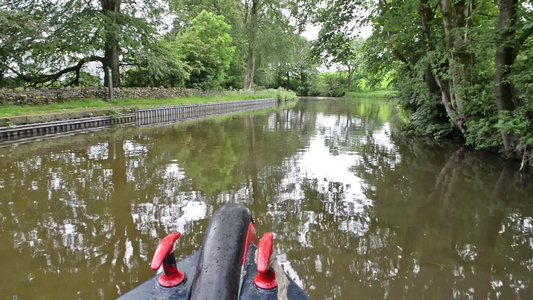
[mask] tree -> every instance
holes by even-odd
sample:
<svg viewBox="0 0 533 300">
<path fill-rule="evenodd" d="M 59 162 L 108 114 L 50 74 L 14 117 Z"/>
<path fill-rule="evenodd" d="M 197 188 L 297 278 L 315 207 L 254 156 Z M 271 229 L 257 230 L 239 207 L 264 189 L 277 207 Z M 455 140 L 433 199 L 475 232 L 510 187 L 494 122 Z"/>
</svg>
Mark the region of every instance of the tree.
<svg viewBox="0 0 533 300">
<path fill-rule="evenodd" d="M 121 82 L 120 73 L 121 57 L 131 57 L 132 53 L 140 51 L 157 36 L 156 27 L 164 10 L 159 1 L 153 0 L 138 2 L 124 2 L 120 0 L 83 1 L 79 0 L 43 1 L 37 0 L 3 2 L 0 6 L 3 15 L 13 14 L 23 16 L 28 24 L 26 29 L 38 25 L 38 31 L 23 30 L 18 34 L 19 38 L 14 40 L 6 39 L 6 48 L 16 48 L 17 51 L 10 52 L 7 58 L 9 71 L 32 85 L 50 84 L 62 79 L 66 73 L 76 73 L 73 81 L 65 84 L 79 84 L 79 78 L 83 67 L 89 62 L 99 62 L 104 70 L 111 69 L 111 74 L 104 73 L 106 85 L 108 76 L 112 76 L 113 86 L 119 86 Z M 11 43 L 23 41 L 24 47 L 18 48 Z"/>
<path fill-rule="evenodd" d="M 246 63 L 246 70 L 244 82 L 244 90 L 251 90 L 253 84 L 255 72 L 255 62 L 256 58 L 255 56 L 256 40 L 258 28 L 258 18 L 260 7 L 260 0 L 253 0 L 249 1 L 245 1 L 245 14 L 244 21 L 248 39 L 248 51 Z"/>
<path fill-rule="evenodd" d="M 0 32 L 0 86 L 2 85 L 3 79 L 9 72 L 10 66 L 17 63 L 16 58 L 21 58 L 25 52 L 30 51 L 32 45 L 31 41 L 39 38 L 41 30 L 41 23 L 33 18 L 28 14 L 24 12 L 12 11 L 7 10 L 0 7 L 0 28 L 3 28 Z"/>
<path fill-rule="evenodd" d="M 125 60 L 124 62 L 127 66 L 124 73 L 124 80 L 123 85 L 127 86 L 146 87 L 183 87 L 190 76 L 191 68 L 183 59 L 183 54 L 175 46 L 175 42 L 167 40 L 169 38 L 164 38 L 147 47 L 141 51 L 134 53 L 134 57 Z"/>
<path fill-rule="evenodd" d="M 288 17 L 285 12 L 290 7 L 290 3 L 286 1 L 258 0 L 246 0 L 243 7 L 244 15 L 244 27 L 247 39 L 247 50 L 246 69 L 244 83 L 244 90 L 251 90 L 254 82 L 255 73 L 258 68 L 257 63 L 257 58 L 261 59 L 264 65 L 272 62 L 269 58 L 272 54 L 279 55 L 284 55 L 288 40 L 281 37 L 295 38 L 295 27 L 291 25 Z M 268 45 L 274 44 L 279 45 L 279 47 L 270 47 L 271 51 L 265 51 Z"/>
<path fill-rule="evenodd" d="M 224 83 L 224 87 L 237 88 L 243 88 L 246 57 L 246 40 L 245 33 L 243 28 L 244 24 L 241 1 L 229 0 L 171 0 L 170 3 L 171 10 L 176 17 L 173 23 L 173 28 L 170 34 L 173 39 L 186 27 L 190 26 L 194 18 L 203 11 L 211 12 L 225 17 L 224 22 L 231 26 L 230 35 L 233 40 L 232 44 L 235 48 L 235 52 L 234 57 L 226 74 L 226 79 Z"/>
<path fill-rule="evenodd" d="M 495 96 L 498 109 L 499 118 L 504 121 L 506 113 L 513 111 L 520 105 L 519 100 L 516 94 L 514 83 L 511 76 L 516 59 L 522 46 L 533 33 L 533 27 L 530 22 L 521 32 L 518 32 L 518 24 L 523 22 L 519 22 L 519 0 L 501 0 L 498 26 L 497 45 L 497 49 L 495 57 Z M 502 127 L 502 139 L 506 156 L 512 156 L 513 152 L 520 152 L 520 146 L 518 136 Z"/>
<path fill-rule="evenodd" d="M 225 84 L 228 87 L 242 87 L 247 90 L 251 89 L 256 79 L 256 71 L 261 70 L 260 83 L 270 82 L 270 70 L 279 57 L 283 57 L 297 38 L 296 29 L 291 23 L 288 14 L 290 6 L 288 1 L 257 0 L 171 0 L 171 10 L 177 15 L 173 31 L 175 33 L 188 26 L 197 15 L 203 10 L 224 16 L 226 21 L 231 27 L 230 35 L 233 39 L 233 46 L 235 46 L 235 57 L 230 66 Z"/>
<path fill-rule="evenodd" d="M 263 32 L 268 35 L 263 35 L 259 41 L 256 53 L 258 54 L 257 66 L 255 76 L 255 84 L 271 88 L 283 87 L 287 89 L 296 90 L 303 84 L 305 84 L 306 76 L 305 72 L 312 68 L 308 59 L 309 57 L 310 44 L 305 37 L 299 35 L 292 30 L 279 30 L 271 27 Z M 276 26 L 276 24 L 271 24 L 268 26 Z M 304 82 L 299 81 L 303 78 Z"/>
<path fill-rule="evenodd" d="M 229 68 L 235 52 L 235 47 L 231 46 L 232 42 L 232 38 L 229 34 L 231 27 L 225 23 L 223 16 L 217 16 L 212 13 L 202 11 L 192 22 L 192 26 L 185 28 L 183 33 L 177 37 L 175 45 L 177 52 L 184 54 L 184 59 L 191 69 L 191 75 L 186 84 L 191 87 L 199 87 L 205 89 L 212 89 L 221 88 L 225 78 L 225 73 Z"/>
</svg>

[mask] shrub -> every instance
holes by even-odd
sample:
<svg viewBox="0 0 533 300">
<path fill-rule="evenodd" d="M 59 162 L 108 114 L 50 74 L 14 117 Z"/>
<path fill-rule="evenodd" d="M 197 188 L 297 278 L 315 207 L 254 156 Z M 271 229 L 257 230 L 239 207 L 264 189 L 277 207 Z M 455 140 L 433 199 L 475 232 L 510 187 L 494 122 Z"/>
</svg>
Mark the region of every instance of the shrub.
<svg viewBox="0 0 533 300">
<path fill-rule="evenodd" d="M 293 91 L 287 90 L 281 87 L 276 90 L 276 94 L 277 102 L 280 103 L 297 100 L 297 96 L 295 92 Z"/>
</svg>

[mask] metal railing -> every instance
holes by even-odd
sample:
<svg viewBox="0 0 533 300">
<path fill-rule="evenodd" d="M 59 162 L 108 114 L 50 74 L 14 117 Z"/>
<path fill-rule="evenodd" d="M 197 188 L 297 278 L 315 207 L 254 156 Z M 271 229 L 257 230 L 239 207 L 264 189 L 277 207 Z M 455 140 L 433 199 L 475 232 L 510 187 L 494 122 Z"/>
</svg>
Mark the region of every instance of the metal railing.
<svg viewBox="0 0 533 300">
<path fill-rule="evenodd" d="M 145 109 L 139 109 L 137 112 L 137 124 L 142 125 L 180 121 L 204 117 L 245 111 L 262 109 L 272 107 L 276 105 L 276 101 L 273 97 L 268 99 L 248 100 L 233 101 L 219 102 L 190 105 L 183 105 L 160 107 Z"/>
</svg>

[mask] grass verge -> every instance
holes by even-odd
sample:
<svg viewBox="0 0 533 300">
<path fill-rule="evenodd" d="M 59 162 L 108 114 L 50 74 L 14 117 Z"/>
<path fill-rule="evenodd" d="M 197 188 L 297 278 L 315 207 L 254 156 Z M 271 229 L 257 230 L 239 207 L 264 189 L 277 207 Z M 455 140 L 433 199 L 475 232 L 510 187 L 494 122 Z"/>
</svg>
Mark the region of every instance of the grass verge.
<svg viewBox="0 0 533 300">
<path fill-rule="evenodd" d="M 155 107 L 159 106 L 178 105 L 241 100 L 248 100 L 266 98 L 278 98 L 279 90 L 267 90 L 255 92 L 229 92 L 219 95 L 197 96 L 166 98 L 129 98 L 106 101 L 99 99 L 91 99 L 71 100 L 61 103 L 36 106 L 0 105 L 0 117 L 10 117 L 26 115 L 45 114 L 69 111 L 88 111 L 98 109 L 131 109 Z"/>
<path fill-rule="evenodd" d="M 356 92 L 347 92 L 345 96 L 345 97 L 350 98 L 389 98 L 393 96 L 395 92 L 396 91 L 386 90 L 382 90 L 378 91 L 374 91 Z"/>
</svg>

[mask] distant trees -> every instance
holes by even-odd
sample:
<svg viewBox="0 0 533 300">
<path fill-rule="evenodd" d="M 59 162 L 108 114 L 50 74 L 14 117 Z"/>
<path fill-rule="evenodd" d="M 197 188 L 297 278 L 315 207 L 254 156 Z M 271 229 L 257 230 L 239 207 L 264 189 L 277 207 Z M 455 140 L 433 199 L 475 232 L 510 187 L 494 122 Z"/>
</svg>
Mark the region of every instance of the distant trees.
<svg viewBox="0 0 533 300">
<path fill-rule="evenodd" d="M 291 3 L 285 0 L 281 1 L 265 0 L 247 0 L 243 1 L 229 0 L 170 0 L 172 11 L 177 14 L 180 21 L 174 23 L 175 33 L 185 26 L 188 26 L 195 17 L 203 10 L 224 16 L 226 21 L 231 27 L 230 36 L 234 39 L 232 44 L 235 48 L 235 56 L 230 65 L 225 83 L 227 87 L 250 89 L 257 83 L 264 86 L 269 84 L 272 79 L 270 70 L 274 69 L 281 58 L 286 56 L 288 52 L 292 51 L 293 45 L 299 43 L 301 39 L 297 32 L 297 28 L 292 24 L 288 14 Z"/>
</svg>

